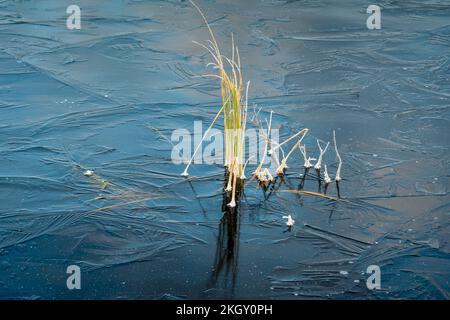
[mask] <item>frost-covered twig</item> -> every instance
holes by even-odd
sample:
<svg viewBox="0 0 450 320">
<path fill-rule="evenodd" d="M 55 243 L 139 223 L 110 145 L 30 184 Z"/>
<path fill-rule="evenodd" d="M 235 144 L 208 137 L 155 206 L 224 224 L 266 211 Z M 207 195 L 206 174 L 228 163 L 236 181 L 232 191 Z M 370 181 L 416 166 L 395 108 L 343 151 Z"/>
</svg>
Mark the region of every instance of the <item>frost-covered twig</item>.
<svg viewBox="0 0 450 320">
<path fill-rule="evenodd" d="M 338 159 L 339 163 L 338 162 L 338 167 L 336 173 L 335 179 L 337 182 L 341 180 L 340 172 L 341 172 L 342 161 L 337 147 L 335 131 L 333 129 L 333 138 L 335 149 L 336 155 Z"/>
<path fill-rule="evenodd" d="M 278 156 L 277 157 L 276 153 L 272 153 L 271 155 L 271 159 L 274 160 L 275 166 L 276 167 L 277 167 L 281 164 L 280 163 Z M 284 159 L 284 152 L 282 148 L 279 149 L 282 150 L 282 153 Z"/>
<path fill-rule="evenodd" d="M 304 136 L 302 136 L 302 138 L 294 145 L 286 156 L 282 159 L 281 163 L 276 170 L 276 174 L 278 175 L 282 175 L 284 172 L 285 168 L 287 168 L 287 164 L 286 163 L 288 159 L 292 153 L 300 144 Z"/>
<path fill-rule="evenodd" d="M 286 219 L 287 219 L 286 224 L 288 227 L 292 227 L 295 223 L 295 221 L 296 220 L 292 219 L 291 215 L 287 215 L 289 216 L 284 216 L 281 218 Z"/>
<path fill-rule="evenodd" d="M 285 141 L 291 140 L 291 138 L 295 137 L 302 133 L 303 133 L 301 137 L 297 143 L 293 146 L 286 156 L 282 159 L 280 164 L 276 170 L 276 174 L 278 175 L 282 175 L 287 167 L 287 161 L 290 156 L 295 149 L 300 146 L 302 141 L 305 137 L 309 130 L 305 128 L 295 135 Z M 275 149 L 280 148 L 283 143 L 284 145 L 284 142 L 276 147 L 272 149 Z"/>
<path fill-rule="evenodd" d="M 233 174 L 233 183 L 232 190 L 233 190 L 231 202 L 226 205 L 232 208 L 236 206 L 236 190 L 237 178 L 237 174 Z M 230 174 L 231 176 L 231 173 Z"/>
<path fill-rule="evenodd" d="M 251 119 L 249 120 L 254 124 L 256 119 L 256 122 L 260 122 L 258 117 L 260 112 L 262 109 L 262 108 L 261 106 L 257 112 L 256 110 L 256 105 L 254 105 L 253 108 L 253 115 Z"/>
<path fill-rule="evenodd" d="M 245 135 L 247 122 L 248 112 L 248 93 L 250 82 L 249 80 L 247 83 L 246 90 L 245 105 L 244 114 L 244 118 L 243 127 L 241 131 L 242 141 L 241 139 L 242 153 L 244 159 L 245 157 Z M 245 179 L 245 168 L 246 164 L 245 164 L 242 170 L 240 179 Z M 233 51 L 233 56 L 234 54 L 234 49 Z M 248 159 L 247 162 L 245 163 L 248 163 Z M 251 158 L 250 156 L 249 160 Z"/>
<path fill-rule="evenodd" d="M 287 143 L 297 137 L 303 134 L 302 139 L 305 137 L 309 130 L 310 129 L 304 128 L 292 136 L 276 146 L 272 148 L 268 151 L 269 155 L 273 153 L 273 151 L 274 151 L 279 148 L 286 143 Z"/>
<path fill-rule="evenodd" d="M 264 185 L 267 181 L 271 182 L 275 179 L 273 177 L 270 173 L 268 169 L 269 168 L 265 168 L 264 170 L 259 173 L 257 178 L 258 178 L 259 183 Z"/>
<path fill-rule="evenodd" d="M 269 181 L 272 182 L 274 179 L 272 175 L 270 174 L 269 169 L 266 168 L 265 170 L 265 174 L 266 174 Z"/>
<path fill-rule="evenodd" d="M 257 178 L 259 182 L 259 183 L 264 184 L 267 180 L 266 176 L 266 172 L 265 170 L 258 172 Z"/>
<path fill-rule="evenodd" d="M 331 179 L 328 173 L 326 163 L 324 166 L 324 180 L 325 184 L 327 184 L 331 183 Z"/>
<path fill-rule="evenodd" d="M 312 167 L 311 160 L 316 160 L 315 158 L 307 157 L 306 154 L 306 146 L 304 145 L 300 145 L 299 148 L 302 155 L 304 159 L 304 166 L 307 170 L 308 169 Z"/>
<path fill-rule="evenodd" d="M 229 167 L 229 173 L 227 187 L 226 186 L 225 191 L 232 191 L 232 177 L 233 175 L 231 174 L 233 169 L 234 169 L 234 162 L 232 162 Z"/>
<path fill-rule="evenodd" d="M 263 156 L 259 165 L 256 169 L 253 174 L 257 176 L 258 178 L 261 169 L 265 161 L 266 156 L 270 138 L 269 139 L 270 135 L 271 126 L 273 111 L 271 111 L 270 114 L 270 119 L 268 123 L 267 131 L 267 135 L 263 133 L 265 140 L 265 144 Z M 260 132 L 263 131 L 261 126 L 260 128 Z M 260 122 L 258 118 L 258 122 L 260 125 Z"/>
<path fill-rule="evenodd" d="M 246 179 L 245 172 L 246 167 L 249 162 L 253 157 L 254 159 L 254 155 L 250 157 L 249 157 L 245 163 L 243 168 L 241 177 L 240 178 L 241 180 L 245 180 Z"/>
<path fill-rule="evenodd" d="M 323 156 L 327 150 L 328 146 L 329 146 L 329 142 L 328 141 L 324 149 L 323 150 L 320 144 L 318 139 L 317 142 L 317 144 L 319 148 L 320 153 L 317 161 L 314 167 L 316 170 L 320 170 L 321 169 L 321 165 Z"/>
<path fill-rule="evenodd" d="M 188 170 L 196 154 L 197 153 L 206 137 L 208 136 L 209 132 L 223 110 L 226 102 L 227 103 L 229 99 L 229 97 L 222 106 L 218 113 L 217 113 L 215 117 L 208 128 L 205 132 L 200 142 L 197 146 L 185 169 L 181 174 L 181 176 L 188 177 L 189 175 Z"/>
</svg>

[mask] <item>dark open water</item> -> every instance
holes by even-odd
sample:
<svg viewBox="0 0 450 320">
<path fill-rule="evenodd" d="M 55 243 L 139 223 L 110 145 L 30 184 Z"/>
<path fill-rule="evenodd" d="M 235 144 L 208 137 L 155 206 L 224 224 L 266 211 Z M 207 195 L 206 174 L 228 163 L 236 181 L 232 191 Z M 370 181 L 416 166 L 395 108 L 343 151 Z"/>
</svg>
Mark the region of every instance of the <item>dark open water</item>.
<svg viewBox="0 0 450 320">
<path fill-rule="evenodd" d="M 368 1 L 199 1 L 224 48 L 228 48 L 232 31 L 240 50 L 245 78 L 252 81 L 249 102 L 263 107 L 263 115 L 274 109 L 274 126 L 280 128 L 283 139 L 307 126 L 311 133 L 306 142 L 310 150 L 314 150 L 314 138 L 329 140 L 335 128 L 344 162 L 340 194 L 349 201 L 336 202 L 282 191 L 299 188 L 302 161 L 296 155 L 283 179 L 269 195 L 249 182 L 236 216 L 222 214 L 223 166 L 196 165 L 191 168 L 191 180 L 178 176 L 184 166 L 171 164 L 171 145 L 165 140 L 177 127 L 192 130 L 194 119 L 208 124 L 218 109 L 217 84 L 190 75 L 203 73 L 210 57 L 190 40 L 204 41 L 209 37 L 198 13 L 185 1 L 75 1 L 82 8 L 82 30 L 66 29 L 66 7 L 74 1 L 0 1 L 0 298 L 119 298 L 123 299 L 200 298 L 371 298 L 449 299 L 450 295 L 449 151 L 450 101 L 450 1 L 377 1 L 382 10 L 382 30 L 367 30 L 366 25 Z M 75 263 L 82 269 L 82 290 L 66 289 L 66 268 Z M 366 289 L 366 269 L 370 265 L 381 266 L 381 290 Z M 304 183 L 305 190 L 317 191 L 318 186 L 314 172 L 309 172 Z M 281 216 L 290 213 L 297 222 L 289 233 Z M 332 174 L 336 169 L 332 152 L 326 155 Z M 97 175 L 89 178 L 82 175 L 85 169 L 93 169 Z M 336 196 L 334 185 L 326 191 Z"/>
</svg>

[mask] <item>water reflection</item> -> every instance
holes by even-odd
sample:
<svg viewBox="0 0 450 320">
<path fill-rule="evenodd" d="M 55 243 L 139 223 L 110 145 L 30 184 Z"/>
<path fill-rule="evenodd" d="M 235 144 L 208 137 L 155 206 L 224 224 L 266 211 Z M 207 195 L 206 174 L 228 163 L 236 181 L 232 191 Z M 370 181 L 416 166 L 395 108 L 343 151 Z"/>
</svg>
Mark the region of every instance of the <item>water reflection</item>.
<svg viewBox="0 0 450 320">
<path fill-rule="evenodd" d="M 239 201 L 237 201 L 237 207 L 232 208 L 227 205 L 231 200 L 231 193 L 225 191 L 223 195 L 222 208 L 223 215 L 219 224 L 215 255 L 211 276 L 208 282 L 208 289 L 217 289 L 222 290 L 225 296 L 222 298 L 232 298 L 234 295 L 238 270 L 239 244 L 240 214 L 239 216 Z M 242 188 L 239 189 L 236 195 L 237 200 L 240 198 Z M 229 180 L 225 175 L 225 183 Z"/>
</svg>

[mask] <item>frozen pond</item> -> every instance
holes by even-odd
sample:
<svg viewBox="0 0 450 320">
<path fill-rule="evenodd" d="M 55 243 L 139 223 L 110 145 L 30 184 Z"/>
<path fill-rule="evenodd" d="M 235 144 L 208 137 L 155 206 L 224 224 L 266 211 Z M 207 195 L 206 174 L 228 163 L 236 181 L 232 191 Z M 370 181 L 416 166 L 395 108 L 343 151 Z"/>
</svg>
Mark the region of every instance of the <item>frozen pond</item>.
<svg viewBox="0 0 450 320">
<path fill-rule="evenodd" d="M 0 299 L 169 299 L 224 298 L 289 299 L 321 298 L 360 299 L 450 299 L 449 147 L 450 109 L 450 1 L 378 1 L 382 14 L 380 31 L 366 28 L 367 1 L 224 1 L 199 1 L 225 51 L 231 44 L 231 32 L 240 50 L 244 78 L 251 81 L 249 104 L 261 107 L 264 118 L 274 109 L 273 123 L 284 139 L 307 126 L 311 132 L 305 142 L 309 151 L 316 152 L 315 139 L 329 140 L 335 128 L 343 162 L 340 194 L 345 201 L 335 201 L 288 191 L 300 189 L 323 192 L 312 169 L 301 179 L 303 161 L 298 154 L 290 161 L 286 176 L 265 192 L 251 181 L 246 187 L 235 216 L 223 212 L 224 167 L 220 165 L 194 164 L 189 180 L 179 176 L 185 166 L 172 163 L 170 136 L 175 129 L 184 128 L 193 132 L 194 120 L 209 124 L 220 106 L 217 82 L 192 76 L 205 73 L 210 57 L 192 41 L 207 41 L 207 31 L 197 11 L 187 1 L 75 1 L 81 8 L 81 30 L 66 29 L 66 1 L 0 1 Z M 82 290 L 68 290 L 66 267 L 78 264 L 82 273 Z M 368 266 L 377 264 L 381 271 L 381 290 L 368 290 L 366 283 Z M 290 213 L 297 223 L 288 231 L 282 216 Z M 326 159 L 332 173 L 337 170 L 334 155 L 329 153 Z M 331 184 L 326 193 L 334 197 L 338 190 Z M 96 173 L 89 177 L 83 174 L 88 168 Z"/>
</svg>

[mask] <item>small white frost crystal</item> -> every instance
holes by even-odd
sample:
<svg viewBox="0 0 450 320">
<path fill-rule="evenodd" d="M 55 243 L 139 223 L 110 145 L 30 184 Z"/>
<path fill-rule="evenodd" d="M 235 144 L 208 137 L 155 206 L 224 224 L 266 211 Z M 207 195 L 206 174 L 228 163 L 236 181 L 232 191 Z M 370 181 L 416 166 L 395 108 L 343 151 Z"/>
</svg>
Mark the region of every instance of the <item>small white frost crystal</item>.
<svg viewBox="0 0 450 320">
<path fill-rule="evenodd" d="M 88 170 L 90 169 L 86 170 L 83 174 L 84 176 L 91 177 L 94 173 L 94 171 L 92 170 Z"/>
<path fill-rule="evenodd" d="M 281 218 L 286 219 L 287 219 L 286 224 L 288 227 L 292 227 L 294 225 L 295 221 L 296 220 L 292 219 L 291 215 L 287 215 L 289 216 L 284 216 Z"/>
</svg>

